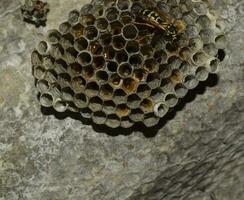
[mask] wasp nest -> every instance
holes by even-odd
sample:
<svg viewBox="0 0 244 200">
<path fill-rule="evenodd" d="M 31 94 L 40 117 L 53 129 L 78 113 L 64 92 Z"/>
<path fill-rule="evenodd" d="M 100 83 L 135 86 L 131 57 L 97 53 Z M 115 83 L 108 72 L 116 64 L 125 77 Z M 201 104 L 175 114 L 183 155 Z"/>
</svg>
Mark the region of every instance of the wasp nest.
<svg viewBox="0 0 244 200">
<path fill-rule="evenodd" d="M 80 11 L 74 10 L 69 13 L 68 20 L 60 25 L 58 30 L 49 30 L 46 41 L 41 41 L 32 54 L 33 73 L 36 80 L 36 86 L 40 94 L 40 104 L 45 107 L 53 107 L 56 111 L 61 112 L 68 110 L 79 113 L 85 118 L 90 118 L 97 124 L 105 124 L 111 128 L 122 127 L 127 128 L 138 122 L 142 122 L 148 127 L 156 125 L 160 119 L 176 105 L 178 101 L 186 95 L 188 90 L 195 88 L 199 81 L 207 80 L 209 73 L 215 73 L 219 62 L 218 54 L 224 47 L 225 38 L 221 31 L 221 27 L 217 22 L 217 18 L 206 1 L 186 0 L 143 1 L 115 0 L 106 0 L 102 1 L 95 1 L 82 7 Z M 135 10 L 140 7 L 153 10 L 157 9 L 161 12 L 167 13 L 171 18 L 183 20 L 186 26 L 184 33 L 177 40 L 173 42 L 165 38 L 164 34 L 141 20 Z"/>
</svg>

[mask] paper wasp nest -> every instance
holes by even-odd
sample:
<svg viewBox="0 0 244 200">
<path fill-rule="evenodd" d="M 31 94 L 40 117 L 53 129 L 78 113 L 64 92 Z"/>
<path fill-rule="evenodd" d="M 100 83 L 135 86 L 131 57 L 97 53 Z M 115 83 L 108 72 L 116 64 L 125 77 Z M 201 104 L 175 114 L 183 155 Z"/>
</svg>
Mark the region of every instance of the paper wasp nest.
<svg viewBox="0 0 244 200">
<path fill-rule="evenodd" d="M 84 118 L 91 118 L 96 124 L 105 124 L 111 128 L 122 127 L 127 128 L 138 122 L 142 122 L 148 127 L 156 125 L 160 119 L 176 105 L 178 101 L 186 95 L 187 91 L 196 87 L 200 81 L 205 81 L 210 73 L 215 73 L 219 63 L 218 52 L 223 51 L 225 38 L 221 32 L 221 27 L 217 23 L 217 18 L 209 7 L 207 1 L 186 0 L 148 1 L 132 2 L 128 0 L 100 0 L 84 6 L 79 10 L 71 11 L 67 21 L 61 24 L 58 30 L 50 30 L 45 41 L 41 41 L 36 49 L 32 54 L 33 73 L 36 80 L 36 86 L 40 94 L 40 104 L 45 107 L 53 107 L 56 111 L 61 112 L 68 110 L 81 113 Z M 176 42 L 168 41 L 163 34 L 147 26 L 147 23 L 139 19 L 140 23 L 137 23 L 139 17 L 133 10 L 139 6 L 152 10 L 156 8 L 175 19 L 181 19 L 186 25 L 186 29 Z"/>
</svg>

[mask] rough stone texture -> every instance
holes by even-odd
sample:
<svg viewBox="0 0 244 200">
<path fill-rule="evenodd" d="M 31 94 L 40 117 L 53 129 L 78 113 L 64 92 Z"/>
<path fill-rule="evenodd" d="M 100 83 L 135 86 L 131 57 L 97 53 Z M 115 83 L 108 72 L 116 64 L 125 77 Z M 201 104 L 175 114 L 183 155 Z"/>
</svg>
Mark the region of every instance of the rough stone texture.
<svg viewBox="0 0 244 200">
<path fill-rule="evenodd" d="M 139 126 L 125 134 L 116 129 L 109 130 L 103 127 L 98 127 L 79 120 L 78 116 L 67 117 L 63 115 L 53 114 L 44 110 L 40 111 L 31 73 L 30 53 L 49 28 L 57 27 L 64 20 L 71 9 L 78 8 L 86 1 L 80 0 L 57 0 L 49 1 L 51 11 L 48 17 L 47 27 L 37 29 L 33 26 L 22 22 L 19 9 L 21 1 L 7 0 L 1 0 L 0 5 L 0 149 L 0 200 L 55 200 L 74 199 L 95 200 L 99 199 L 108 200 L 166 199 L 203 200 L 244 200 L 244 91 L 243 87 L 244 81 L 243 33 L 244 29 L 244 1 L 236 0 L 217 0 L 213 1 L 217 6 L 225 26 L 228 44 L 226 50 L 227 56 L 220 68 L 218 76 L 211 76 L 207 84 L 203 84 L 190 92 L 169 118 L 154 129 L 141 130 Z"/>
</svg>

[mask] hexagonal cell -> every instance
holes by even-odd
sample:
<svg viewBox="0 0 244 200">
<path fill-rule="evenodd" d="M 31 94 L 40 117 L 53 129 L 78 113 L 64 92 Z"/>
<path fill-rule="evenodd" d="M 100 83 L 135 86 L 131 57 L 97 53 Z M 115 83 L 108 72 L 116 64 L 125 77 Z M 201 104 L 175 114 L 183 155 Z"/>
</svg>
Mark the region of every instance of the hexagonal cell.
<svg viewBox="0 0 244 200">
<path fill-rule="evenodd" d="M 74 91 L 69 87 L 65 87 L 61 89 L 62 95 L 62 99 L 65 101 L 73 101 Z"/>
<path fill-rule="evenodd" d="M 67 109 L 67 103 L 61 100 L 62 99 L 58 99 L 54 102 L 53 107 L 57 112 L 65 112 Z"/>
<path fill-rule="evenodd" d="M 93 14 L 95 17 L 99 17 L 103 16 L 104 12 L 104 4 L 101 5 L 102 4 L 98 3 L 100 5 L 95 5 L 97 6 L 93 9 Z"/>
<path fill-rule="evenodd" d="M 197 14 L 192 11 L 190 12 L 184 13 L 182 20 L 186 23 L 184 24 L 187 24 L 194 25 L 196 22 Z"/>
<path fill-rule="evenodd" d="M 118 0 L 117 5 L 117 6 L 121 11 L 129 9 L 130 3 L 130 1 L 126 0 Z"/>
<path fill-rule="evenodd" d="M 75 113 L 80 112 L 80 109 L 76 107 L 74 103 L 73 102 L 69 102 L 68 104 L 68 108 L 66 108 L 70 111 Z"/>
<path fill-rule="evenodd" d="M 184 60 L 188 60 L 190 58 L 191 54 L 191 52 L 189 48 L 187 47 L 185 47 L 181 49 L 179 53 L 180 57 Z"/>
<path fill-rule="evenodd" d="M 197 79 L 197 80 L 202 81 L 204 81 L 208 78 L 209 74 L 209 73 L 206 67 L 202 66 L 198 67 L 197 68 L 195 74 L 195 75 Z"/>
<path fill-rule="evenodd" d="M 207 62 L 208 58 L 208 56 L 203 52 L 198 52 L 194 54 L 192 58 L 193 62 L 197 65 L 203 65 Z"/>
<path fill-rule="evenodd" d="M 62 36 L 60 40 L 60 43 L 64 49 L 66 49 L 70 47 L 73 47 L 74 43 L 74 37 L 71 33 L 67 33 L 63 35 Z"/>
<path fill-rule="evenodd" d="M 196 78 L 196 77 L 192 75 L 189 75 L 185 77 L 184 80 L 184 85 L 188 88 L 186 89 L 191 89 L 195 88 L 198 84 L 199 82 Z"/>
<path fill-rule="evenodd" d="M 74 97 L 74 101 L 75 105 L 79 108 L 83 108 L 87 107 L 88 103 L 88 98 L 82 93 L 78 93 L 80 94 L 75 94 Z"/>
<path fill-rule="evenodd" d="M 31 62 L 33 66 L 43 65 L 42 64 L 42 57 L 36 50 L 32 52 L 31 57 Z"/>
<path fill-rule="evenodd" d="M 90 118 L 91 120 L 92 115 L 92 111 L 88 108 L 84 108 L 80 110 L 82 111 L 80 113 L 82 117 L 89 120 Z"/>
<path fill-rule="evenodd" d="M 126 93 L 121 89 L 117 89 L 116 91 L 115 89 L 113 100 L 116 104 L 125 103 L 126 101 Z"/>
<path fill-rule="evenodd" d="M 46 107 L 51 107 L 53 103 L 53 100 L 52 95 L 51 95 L 47 93 L 43 93 L 45 94 L 41 94 L 40 98 L 40 102 L 41 106 Z"/>
<path fill-rule="evenodd" d="M 70 47 L 66 49 L 65 52 L 65 56 L 66 60 L 68 63 L 72 63 L 75 62 L 76 56 L 77 58 L 78 52 L 74 49 L 76 48 Z"/>
<path fill-rule="evenodd" d="M 136 26 L 132 24 L 128 24 L 123 27 L 123 31 L 121 32 L 123 32 L 123 36 L 127 39 L 134 39 L 138 36 L 138 32 L 139 32 Z"/>
<path fill-rule="evenodd" d="M 107 20 L 112 21 L 116 20 L 117 19 L 119 15 L 119 10 L 118 12 L 117 8 L 113 7 L 111 7 L 107 9 L 106 12 L 106 16 Z"/>
<path fill-rule="evenodd" d="M 69 32 L 71 28 L 71 24 L 68 22 L 64 22 L 60 24 L 59 27 L 59 31 L 63 34 L 65 34 Z"/>
<path fill-rule="evenodd" d="M 215 40 L 215 44 L 218 49 L 224 49 L 226 45 L 227 40 L 225 36 L 226 35 L 220 35 L 216 37 Z"/>
<path fill-rule="evenodd" d="M 96 72 L 96 79 L 100 82 L 104 82 L 108 81 L 108 73 L 104 70 L 100 70 Z"/>
<path fill-rule="evenodd" d="M 139 82 L 140 82 L 146 79 L 146 76 L 147 72 L 143 69 L 135 69 L 134 72 L 134 78 Z"/>
<path fill-rule="evenodd" d="M 76 93 L 78 93 L 83 92 L 85 88 L 86 82 L 84 78 L 80 76 L 76 77 L 73 77 L 72 80 L 72 84 L 71 82 L 72 88 Z"/>
<path fill-rule="evenodd" d="M 160 78 L 159 74 L 156 72 L 154 73 L 149 73 L 147 77 L 147 81 L 145 81 L 149 84 L 148 85 L 151 89 L 155 89 L 155 88 L 159 87 L 161 81 Z"/>
<path fill-rule="evenodd" d="M 185 34 L 186 34 L 188 38 L 193 38 L 198 36 L 199 34 L 199 29 L 194 25 L 187 25 L 185 32 Z"/>
<path fill-rule="evenodd" d="M 55 58 L 57 59 L 60 58 L 60 59 L 63 58 L 64 54 L 64 49 L 61 44 L 57 43 L 59 44 L 57 44 L 50 49 L 50 55 Z"/>
<path fill-rule="evenodd" d="M 173 69 L 179 69 L 182 63 L 182 61 L 179 57 L 175 56 L 173 56 L 168 59 L 168 63 L 171 67 Z"/>
<path fill-rule="evenodd" d="M 120 125 L 120 118 L 116 115 L 111 115 L 107 116 L 107 119 L 105 123 L 106 125 L 112 128 L 118 128 Z"/>
<path fill-rule="evenodd" d="M 162 89 L 165 93 L 170 92 L 172 91 L 174 87 L 174 83 L 172 82 L 170 78 L 166 78 L 168 79 L 163 79 L 161 82 L 161 87 Z"/>
<path fill-rule="evenodd" d="M 100 55 L 102 53 L 103 49 L 103 48 L 99 42 L 97 41 L 93 41 L 95 42 L 91 42 L 89 46 L 89 48 L 92 54 L 95 55 Z"/>
<path fill-rule="evenodd" d="M 94 112 L 101 111 L 103 106 L 103 101 L 98 97 L 92 97 L 89 102 L 89 103 L 88 107 Z"/>
<path fill-rule="evenodd" d="M 210 72 L 212 73 L 215 73 L 217 71 L 219 63 L 219 60 L 215 58 L 216 59 L 214 59 L 210 61 L 210 66 L 209 64 L 210 68 Z"/>
<path fill-rule="evenodd" d="M 38 44 L 37 49 L 37 51 L 42 55 L 44 55 L 48 53 L 49 49 L 47 42 L 43 41 L 42 41 Z"/>
<path fill-rule="evenodd" d="M 87 38 L 81 37 L 77 39 L 76 39 L 74 43 L 74 47 L 79 51 L 82 51 L 87 49 L 88 45 L 88 41 L 85 39 Z"/>
<path fill-rule="evenodd" d="M 110 29 L 112 30 L 110 30 L 112 34 L 113 35 L 117 35 L 121 33 L 121 30 L 123 26 L 119 21 L 115 21 L 110 23 Z"/>
<path fill-rule="evenodd" d="M 206 3 L 204 2 L 198 2 L 195 4 L 194 5 L 193 11 L 199 15 L 206 15 L 208 11 L 208 7 Z"/>
<path fill-rule="evenodd" d="M 35 67 L 34 66 L 33 74 L 35 78 L 40 79 L 44 78 L 44 77 L 46 73 L 45 69 L 39 66 Z"/>
<path fill-rule="evenodd" d="M 156 71 L 157 72 L 159 68 L 158 63 L 154 60 L 156 59 L 147 59 L 145 62 L 144 67 L 146 70 L 152 72 L 152 71 Z"/>
<path fill-rule="evenodd" d="M 55 72 L 59 74 L 60 73 L 66 73 L 67 71 L 67 63 L 62 59 L 57 59 L 54 64 L 56 66 L 54 68 Z"/>
<path fill-rule="evenodd" d="M 155 50 L 154 56 L 155 60 L 159 63 L 162 63 L 160 62 L 165 63 L 166 63 L 167 59 L 167 57 L 168 57 L 166 52 L 163 50 L 157 50 L 156 52 Z"/>
<path fill-rule="evenodd" d="M 189 40 L 189 44 L 188 47 L 189 47 L 191 51 L 196 51 L 200 50 L 203 46 L 203 40 L 202 42 L 201 38 L 197 37 L 198 38 L 194 38 Z"/>
<path fill-rule="evenodd" d="M 103 56 L 94 56 L 93 59 L 93 65 L 95 69 L 99 69 L 104 68 L 105 64 L 105 60 Z"/>
<path fill-rule="evenodd" d="M 54 29 L 53 30 L 49 30 L 47 34 L 47 38 L 48 42 L 52 45 L 58 44 L 60 39 L 61 39 L 61 35 L 58 30 Z"/>
<path fill-rule="evenodd" d="M 51 83 L 49 90 L 49 94 L 52 95 L 53 99 L 57 99 L 61 98 L 62 93 L 61 95 L 61 89 L 62 89 L 60 85 L 57 84 L 59 83 L 53 83 L 52 85 Z"/>
<path fill-rule="evenodd" d="M 92 97 L 98 94 L 99 92 L 99 85 L 95 82 L 91 82 L 87 83 L 87 84 L 85 88 L 85 93 L 88 97 Z"/>
<path fill-rule="evenodd" d="M 100 93 L 100 97 L 103 99 L 111 99 L 113 96 L 113 89 L 109 84 L 105 84 L 101 86 Z"/>
<path fill-rule="evenodd" d="M 172 72 L 171 66 L 167 64 L 161 64 L 159 67 L 159 72 L 161 79 L 167 78 L 171 76 Z"/>
<path fill-rule="evenodd" d="M 138 86 L 136 94 L 141 98 L 146 98 L 150 96 L 151 92 L 151 91 L 150 87 L 146 84 L 142 84 Z"/>
<path fill-rule="evenodd" d="M 115 112 L 116 106 L 114 102 L 112 101 L 105 101 L 103 105 L 103 112 L 107 114 L 111 114 Z"/>
<path fill-rule="evenodd" d="M 123 83 L 122 88 L 128 93 L 132 92 L 136 89 L 136 85 L 137 85 L 135 80 L 132 78 L 127 78 L 123 80 Z"/>
<path fill-rule="evenodd" d="M 116 54 L 116 56 L 115 56 L 118 63 L 126 62 L 128 59 L 128 53 L 127 55 L 126 51 L 122 50 L 121 51 L 117 51 Z"/>
<path fill-rule="evenodd" d="M 218 51 L 218 50 L 215 45 L 214 43 L 209 43 L 211 44 L 205 44 L 203 48 L 204 52 L 209 55 L 213 56 L 217 55 Z"/>
<path fill-rule="evenodd" d="M 156 104 L 155 105 L 153 109 L 154 113 L 157 117 L 161 118 L 166 115 L 167 111 L 168 113 L 169 107 L 164 103 L 166 102 L 160 102 Z"/>
<path fill-rule="evenodd" d="M 132 110 L 129 116 L 130 119 L 135 122 L 139 122 L 143 121 L 144 117 L 144 112 L 142 110 L 138 109 L 133 109 L 135 110 Z"/>
<path fill-rule="evenodd" d="M 127 106 L 126 104 L 121 104 L 117 106 L 116 111 L 117 116 L 121 118 L 122 117 L 128 116 L 130 112 L 130 110 Z"/>
<path fill-rule="evenodd" d="M 82 67 L 79 63 L 75 62 L 73 63 L 71 63 L 68 67 L 68 71 L 72 76 L 76 76 L 81 74 L 82 72 Z"/>
<path fill-rule="evenodd" d="M 92 118 L 93 122 L 100 125 L 105 123 L 107 117 L 105 113 L 101 111 L 93 113 L 92 114 Z"/>
<path fill-rule="evenodd" d="M 141 65 L 143 61 L 143 57 L 139 54 L 134 54 L 129 57 L 129 62 L 133 67 L 134 68 L 139 68 Z"/>
<path fill-rule="evenodd" d="M 187 94 L 188 90 L 184 85 L 180 83 L 181 84 L 177 84 L 174 89 L 175 93 L 178 98 L 182 98 Z"/>
<path fill-rule="evenodd" d="M 86 66 L 83 66 L 82 73 L 82 74 L 84 77 L 84 78 L 88 79 L 92 78 L 95 72 L 94 71 L 93 67 L 90 65 Z"/>
<path fill-rule="evenodd" d="M 87 39 L 91 40 L 95 40 L 96 39 L 98 35 L 98 31 L 95 26 L 87 26 L 84 31 L 84 35 L 85 35 Z"/>
<path fill-rule="evenodd" d="M 190 72 L 191 68 L 191 64 L 185 61 L 183 62 L 182 63 L 179 69 L 180 69 L 181 73 L 184 74 L 188 74 Z"/>
<path fill-rule="evenodd" d="M 130 108 L 134 109 L 139 107 L 141 102 L 141 98 L 135 94 L 132 94 L 128 96 L 127 100 L 127 104 Z"/>
<path fill-rule="evenodd" d="M 124 38 L 120 35 L 118 36 L 114 36 L 112 40 L 113 47 L 116 49 L 121 49 L 125 47 L 126 42 Z"/>
<path fill-rule="evenodd" d="M 41 93 L 43 93 L 47 92 L 49 88 L 49 84 L 47 80 L 41 79 L 42 80 L 38 80 L 36 84 L 36 86 L 37 90 Z"/>
<path fill-rule="evenodd" d="M 111 72 L 116 72 L 118 68 L 118 64 L 117 63 L 113 61 L 109 61 L 108 63 L 107 61 L 107 69 Z"/>
<path fill-rule="evenodd" d="M 78 22 L 80 14 L 78 10 L 71 10 L 73 11 L 69 12 L 68 21 L 70 24 L 76 24 Z"/>
<path fill-rule="evenodd" d="M 55 83 L 57 80 L 57 73 L 53 70 L 48 70 L 46 71 L 45 80 L 47 80 L 51 85 L 51 83 Z"/>
<path fill-rule="evenodd" d="M 128 41 L 126 45 L 126 51 L 129 53 L 135 53 L 139 51 L 139 43 L 137 41 L 131 40 L 132 41 Z"/>
<path fill-rule="evenodd" d="M 125 11 L 126 12 L 122 12 L 120 15 L 120 17 L 119 22 L 120 20 L 123 24 L 127 24 L 132 22 L 133 21 L 133 17 L 131 12 Z"/>
<path fill-rule="evenodd" d="M 58 80 L 59 84 L 63 87 L 70 86 L 71 78 L 69 75 L 70 74 L 64 73 L 62 73 L 58 75 Z"/>
<path fill-rule="evenodd" d="M 150 127 L 157 125 L 160 119 L 153 114 L 155 113 L 149 113 L 144 116 L 144 121 L 143 122 L 145 126 Z"/>
<path fill-rule="evenodd" d="M 116 73 L 115 73 L 111 75 L 109 79 L 109 82 L 113 85 L 117 87 L 120 85 L 122 80 L 120 76 Z"/>
<path fill-rule="evenodd" d="M 107 60 L 113 59 L 115 56 L 115 51 L 112 46 L 107 46 L 109 47 L 105 47 L 103 51 L 104 58 Z"/>
<path fill-rule="evenodd" d="M 204 43 L 209 43 L 214 42 L 215 39 L 214 38 L 215 34 L 213 30 L 209 29 L 203 29 L 205 30 L 201 30 L 200 34 L 201 38 Z"/>
<path fill-rule="evenodd" d="M 96 27 L 101 30 L 106 30 L 108 26 L 108 21 L 104 18 L 98 18 L 96 21 Z"/>
<path fill-rule="evenodd" d="M 119 67 L 118 70 L 118 74 L 123 78 L 127 78 L 131 76 L 133 72 L 133 70 L 130 64 L 126 63 L 122 63 Z"/>
<path fill-rule="evenodd" d="M 145 113 L 151 112 L 153 108 L 153 102 L 149 99 L 143 99 L 141 103 L 140 104 L 140 109 Z"/>
<path fill-rule="evenodd" d="M 89 26 L 94 24 L 96 19 L 92 14 L 90 14 L 82 16 L 81 21 L 84 25 Z"/>
<path fill-rule="evenodd" d="M 179 83 L 183 81 L 183 75 L 180 71 L 179 69 L 174 69 L 172 72 L 171 77 L 170 78 L 173 83 Z"/>
<path fill-rule="evenodd" d="M 178 99 L 176 95 L 171 93 L 170 93 L 166 95 L 165 98 L 165 102 L 169 107 L 173 107 L 178 103 Z"/>
<path fill-rule="evenodd" d="M 153 50 L 151 46 L 152 45 L 143 45 L 142 47 L 141 45 L 140 52 L 145 56 L 152 56 L 153 54 Z"/>
<path fill-rule="evenodd" d="M 79 63 L 83 66 L 85 66 L 91 64 L 92 60 L 92 56 L 91 56 L 90 52 L 86 51 L 82 51 L 78 56 L 77 58 Z"/>
<path fill-rule="evenodd" d="M 99 38 L 101 42 L 101 43 L 103 46 L 107 46 L 110 45 L 111 41 L 112 41 L 112 37 L 111 33 L 107 32 L 105 33 L 101 33 L 100 38 Z"/>
<path fill-rule="evenodd" d="M 134 124 L 132 120 L 128 117 L 122 117 L 121 120 L 121 127 L 125 128 L 129 128 L 133 126 Z"/>
<path fill-rule="evenodd" d="M 209 16 L 204 15 L 200 15 L 202 16 L 199 16 L 196 22 L 196 23 L 201 25 L 201 27 L 209 27 L 211 22 L 209 18 L 207 17 Z"/>
</svg>

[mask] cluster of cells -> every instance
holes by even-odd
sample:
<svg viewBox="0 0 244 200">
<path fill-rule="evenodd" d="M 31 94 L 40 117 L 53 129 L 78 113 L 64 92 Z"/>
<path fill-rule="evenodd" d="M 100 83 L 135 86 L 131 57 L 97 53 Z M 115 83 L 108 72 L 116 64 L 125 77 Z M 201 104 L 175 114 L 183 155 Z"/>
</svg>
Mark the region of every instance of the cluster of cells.
<svg viewBox="0 0 244 200">
<path fill-rule="evenodd" d="M 220 27 L 217 23 L 217 17 L 210 10 L 206 1 L 183 0 L 177 1 L 151 1 L 107 0 L 99 0 L 86 5 L 79 10 L 74 10 L 69 13 L 68 20 L 60 25 L 58 30 L 49 30 L 46 40 L 41 41 L 32 53 L 33 74 L 36 81 L 36 86 L 40 94 L 40 104 L 45 107 L 52 107 L 59 112 L 71 111 L 80 113 L 85 118 L 90 119 L 97 124 L 104 124 L 112 128 L 122 127 L 128 128 L 139 122 L 148 127 L 156 125 L 160 119 L 176 106 L 179 100 L 185 96 L 189 90 L 195 88 L 201 81 L 205 81 L 210 73 L 215 73 L 220 61 L 218 54 L 223 51 L 225 38 Z M 155 29 L 133 12 L 135 6 L 142 8 L 153 9 L 157 8 L 161 12 L 168 13 L 172 18 L 183 20 L 187 28 L 177 41 L 173 42 L 164 38 L 163 34 Z"/>
</svg>

